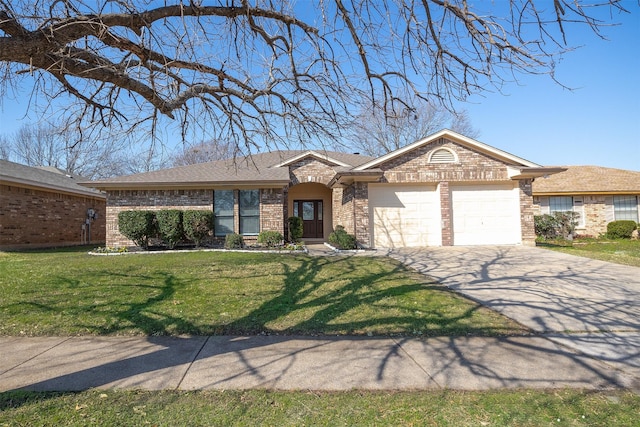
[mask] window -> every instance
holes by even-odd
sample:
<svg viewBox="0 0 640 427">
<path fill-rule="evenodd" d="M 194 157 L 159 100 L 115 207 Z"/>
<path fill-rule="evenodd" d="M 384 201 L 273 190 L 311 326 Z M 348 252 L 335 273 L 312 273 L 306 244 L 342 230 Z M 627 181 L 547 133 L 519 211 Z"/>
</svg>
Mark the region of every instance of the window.
<svg viewBox="0 0 640 427">
<path fill-rule="evenodd" d="M 432 152 L 429 157 L 429 163 L 456 163 L 456 157 L 454 152 L 446 148 L 439 148 Z"/>
<path fill-rule="evenodd" d="M 614 214 L 614 218 L 617 222 L 617 220 L 629 220 L 638 221 L 638 204 L 637 197 L 632 195 L 626 195 L 624 196 L 613 196 Z"/>
<path fill-rule="evenodd" d="M 549 201 L 550 213 L 558 212 L 562 212 L 573 211 L 573 198 L 569 196 L 556 196 L 554 197 L 550 197 Z"/>
<path fill-rule="evenodd" d="M 233 190 L 214 190 L 214 236 L 225 236 L 234 232 L 234 197 Z"/>
<path fill-rule="evenodd" d="M 584 208 L 583 199 L 582 197 L 560 196 L 549 197 L 549 209 L 550 213 L 559 212 L 573 212 L 577 214 L 576 219 L 577 224 L 575 225 L 579 228 L 585 227 Z"/>
<path fill-rule="evenodd" d="M 260 228 L 260 213 L 259 209 L 260 205 L 260 190 L 239 190 L 239 210 L 240 230 L 240 234 L 247 235 L 255 235 L 259 234 Z"/>
</svg>

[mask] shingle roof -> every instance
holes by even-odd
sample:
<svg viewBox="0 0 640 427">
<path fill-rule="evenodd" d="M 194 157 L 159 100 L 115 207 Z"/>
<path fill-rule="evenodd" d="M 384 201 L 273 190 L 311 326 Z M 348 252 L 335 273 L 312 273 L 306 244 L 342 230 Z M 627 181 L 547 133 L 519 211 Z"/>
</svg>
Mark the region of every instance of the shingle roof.
<svg viewBox="0 0 640 427">
<path fill-rule="evenodd" d="M 290 159 L 308 152 L 308 150 L 286 150 L 259 154 L 228 160 L 217 161 L 178 167 L 138 174 L 117 177 L 110 179 L 84 183 L 99 188 L 114 188 L 126 185 L 131 186 L 173 185 L 178 186 L 201 184 L 237 184 L 250 183 L 258 181 L 267 184 L 286 184 L 290 180 L 288 167 L 274 167 Z M 371 157 L 362 155 L 320 150 L 314 150 L 314 152 L 353 166 L 359 165 L 371 160 Z"/>
<path fill-rule="evenodd" d="M 567 171 L 552 175 L 547 178 L 537 178 L 534 182 L 532 187 L 533 195 L 557 193 L 571 193 L 575 194 L 582 193 L 640 193 L 640 172 L 595 166 L 567 166 Z"/>
<path fill-rule="evenodd" d="M 79 185 L 79 182 L 86 181 L 86 178 L 70 175 L 59 170 L 53 171 L 48 168 L 32 167 L 4 160 L 0 160 L 0 181 L 37 187 L 52 190 L 104 198 L 106 196 L 97 190 Z"/>
</svg>

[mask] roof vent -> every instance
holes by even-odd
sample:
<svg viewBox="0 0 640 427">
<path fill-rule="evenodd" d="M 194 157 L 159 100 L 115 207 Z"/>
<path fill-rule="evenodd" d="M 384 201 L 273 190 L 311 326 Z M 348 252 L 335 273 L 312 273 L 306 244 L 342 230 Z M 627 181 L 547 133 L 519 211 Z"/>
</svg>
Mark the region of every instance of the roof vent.
<svg viewBox="0 0 640 427">
<path fill-rule="evenodd" d="M 456 157 L 454 153 L 450 150 L 445 148 L 441 148 L 432 152 L 429 159 L 429 163 L 452 163 L 456 162 Z"/>
</svg>

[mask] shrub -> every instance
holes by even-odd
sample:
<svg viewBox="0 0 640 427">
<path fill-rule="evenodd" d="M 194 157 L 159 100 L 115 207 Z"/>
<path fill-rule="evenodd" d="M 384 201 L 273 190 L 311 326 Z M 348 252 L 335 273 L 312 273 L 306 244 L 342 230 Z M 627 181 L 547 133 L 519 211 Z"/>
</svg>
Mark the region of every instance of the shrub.
<svg viewBox="0 0 640 427">
<path fill-rule="evenodd" d="M 274 247 L 282 244 L 283 238 L 282 234 L 277 231 L 266 230 L 268 231 L 263 231 L 258 234 L 257 243 L 264 244 L 268 247 Z"/>
<path fill-rule="evenodd" d="M 298 242 L 302 238 L 303 234 L 303 222 L 301 217 L 293 216 L 288 218 L 289 232 L 289 237 L 292 242 Z"/>
<path fill-rule="evenodd" d="M 614 221 L 607 224 L 607 230 L 606 237 L 612 239 L 630 239 L 634 230 L 637 228 L 636 222 L 631 220 L 617 220 L 619 221 Z"/>
<path fill-rule="evenodd" d="M 176 245 L 184 237 L 183 220 L 183 212 L 180 210 L 161 210 L 156 212 L 156 218 L 160 237 L 167 246 L 172 250 Z"/>
<path fill-rule="evenodd" d="M 155 219 L 155 213 L 151 211 L 123 211 L 118 214 L 118 225 L 120 233 L 142 248 L 147 249 L 149 238 L 154 236 L 157 232 L 157 229 Z"/>
<path fill-rule="evenodd" d="M 183 226 L 185 235 L 187 238 L 195 243 L 196 247 L 200 246 L 202 241 L 213 231 L 213 211 L 193 210 L 188 210 L 183 212 Z"/>
<path fill-rule="evenodd" d="M 235 233 L 231 233 L 226 235 L 225 239 L 225 243 L 224 245 L 225 249 L 239 249 L 243 247 L 244 245 L 243 237 L 240 235 Z"/>
<path fill-rule="evenodd" d="M 538 216 L 534 216 L 534 225 L 536 235 L 545 239 L 556 239 L 558 238 L 569 239 L 573 238 L 575 232 L 575 228 L 577 224 L 578 213 L 570 211 L 565 212 L 555 212 L 550 215 L 546 214 Z"/>
<path fill-rule="evenodd" d="M 338 248 L 347 250 L 356 248 L 356 240 L 354 235 L 348 234 L 345 230 L 343 226 L 337 225 L 335 229 L 328 237 L 329 243 Z"/>
</svg>

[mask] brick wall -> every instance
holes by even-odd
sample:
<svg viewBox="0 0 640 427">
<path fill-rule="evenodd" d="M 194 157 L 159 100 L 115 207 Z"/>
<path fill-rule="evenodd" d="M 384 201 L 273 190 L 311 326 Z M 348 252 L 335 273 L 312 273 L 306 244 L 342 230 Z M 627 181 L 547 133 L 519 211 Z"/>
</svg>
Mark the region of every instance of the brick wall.
<svg viewBox="0 0 640 427">
<path fill-rule="evenodd" d="M 285 229 L 284 225 L 285 221 L 285 212 L 282 206 L 286 206 L 285 201 L 285 197 L 283 189 L 262 189 L 261 194 L 260 213 L 261 227 L 261 231 L 271 230 L 280 232 L 284 237 Z"/>
<path fill-rule="evenodd" d="M 534 211 L 532 192 L 532 180 L 530 179 L 519 181 L 519 190 L 521 221 L 521 226 L 522 244 L 530 246 L 535 246 L 535 242 Z"/>
<path fill-rule="evenodd" d="M 356 221 L 353 234 L 360 243 L 366 247 L 371 245 L 370 239 L 369 218 L 369 214 L 368 183 L 359 182 L 355 182 L 353 186 L 353 192 L 354 196 L 353 201 L 353 207 L 355 214 Z"/>
<path fill-rule="evenodd" d="M 396 183 L 417 182 L 434 183 L 446 181 L 450 182 L 497 181 L 510 180 L 505 164 L 476 151 L 461 146 L 443 138 L 432 143 L 418 148 L 401 156 L 384 163 L 379 166 L 384 172 L 383 182 Z M 448 148 L 455 152 L 458 157 L 458 163 L 428 163 L 429 152 L 441 147 Z"/>
<path fill-rule="evenodd" d="M 331 179 L 335 176 L 335 171 L 329 163 L 313 158 L 308 157 L 290 165 L 290 187 L 302 183 L 313 182 L 327 185 Z"/>
<path fill-rule="evenodd" d="M 108 203 L 106 219 L 106 245 L 110 247 L 123 246 L 134 246 L 134 243 L 119 233 L 118 224 L 118 212 L 129 210 L 152 210 L 173 209 L 212 210 L 213 204 L 213 190 L 115 190 L 107 192 L 107 199 Z"/>
<path fill-rule="evenodd" d="M 86 243 L 102 244 L 105 240 L 105 202 L 104 198 L 61 193 L 47 190 L 2 184 L 0 188 L 0 249 L 15 249 L 33 247 L 45 247 L 75 245 Z M 88 240 L 88 230 L 86 226 L 87 211 L 90 207 L 98 213 L 98 218 L 91 222 L 91 241 Z M 85 232 L 81 229 L 85 224 Z"/>
<path fill-rule="evenodd" d="M 451 194 L 449 186 L 449 182 L 446 181 L 440 182 L 439 187 L 440 200 L 442 236 L 442 246 L 449 246 L 453 245 L 453 226 L 452 219 L 451 198 Z"/>
<path fill-rule="evenodd" d="M 613 208 L 611 200 L 607 204 L 607 199 L 611 199 L 612 196 L 593 194 L 595 195 L 582 195 L 574 197 L 581 197 L 583 201 L 584 220 L 584 227 L 577 227 L 575 232 L 579 235 L 594 237 L 598 237 L 602 234 L 606 233 L 608 222 L 613 220 Z M 547 207 L 549 196 L 536 196 L 532 210 L 534 215 L 540 215 L 543 213 L 541 207 L 541 202 L 544 198 Z"/>
</svg>

